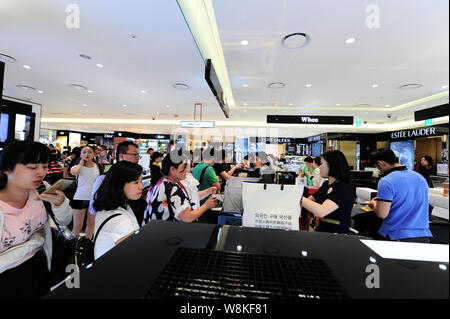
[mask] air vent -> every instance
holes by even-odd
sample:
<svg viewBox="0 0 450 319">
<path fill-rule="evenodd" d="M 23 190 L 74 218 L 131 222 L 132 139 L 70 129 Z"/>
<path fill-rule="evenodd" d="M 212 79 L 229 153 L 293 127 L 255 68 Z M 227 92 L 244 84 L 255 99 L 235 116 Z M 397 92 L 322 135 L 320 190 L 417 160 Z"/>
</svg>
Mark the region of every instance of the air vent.
<svg viewBox="0 0 450 319">
<path fill-rule="evenodd" d="M 85 54 L 80 54 L 80 57 L 84 59 L 91 60 L 91 57 Z"/>
<path fill-rule="evenodd" d="M 286 35 L 282 40 L 282 44 L 285 48 L 290 49 L 298 49 L 304 47 L 310 42 L 310 38 L 307 34 L 303 33 L 291 33 L 293 34 Z"/>
<path fill-rule="evenodd" d="M 0 53 L 0 62 L 9 63 L 16 63 L 17 61 L 16 59 L 10 56 L 3 54 Z"/>
<path fill-rule="evenodd" d="M 76 84 L 72 84 L 68 86 L 71 86 L 69 87 L 79 90 L 87 90 L 87 87 L 86 87 L 82 85 Z"/>
<path fill-rule="evenodd" d="M 279 299 L 341 299 L 348 297 L 324 261 L 316 259 L 250 254 L 245 253 L 227 252 L 203 249 L 178 248 L 147 294 L 147 298 L 157 299 L 174 298 L 199 298 L 203 299 L 224 298 Z"/>
<path fill-rule="evenodd" d="M 30 91 L 35 91 L 37 90 L 33 87 L 25 85 L 16 85 L 16 87 L 22 89 Z"/>
<path fill-rule="evenodd" d="M 272 82 L 274 83 L 270 83 L 268 86 L 269 88 L 274 89 L 280 89 L 285 87 L 286 85 L 284 83 L 280 82 Z"/>
<path fill-rule="evenodd" d="M 180 83 L 176 83 L 172 86 L 176 89 L 181 90 L 188 90 L 189 88 L 190 87 L 186 84 Z"/>
<path fill-rule="evenodd" d="M 406 84 L 401 86 L 400 85 L 399 89 L 406 90 L 414 89 L 418 89 L 422 87 L 424 85 L 420 84 Z"/>
</svg>

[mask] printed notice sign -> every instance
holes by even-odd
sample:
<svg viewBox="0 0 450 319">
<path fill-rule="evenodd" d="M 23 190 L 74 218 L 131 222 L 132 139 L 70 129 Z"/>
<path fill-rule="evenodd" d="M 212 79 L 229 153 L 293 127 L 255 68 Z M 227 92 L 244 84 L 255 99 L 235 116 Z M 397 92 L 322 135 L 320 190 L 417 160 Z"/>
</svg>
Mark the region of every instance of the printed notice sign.
<svg viewBox="0 0 450 319">
<path fill-rule="evenodd" d="M 300 185 L 286 185 L 282 186 L 278 184 L 265 184 L 245 183 L 242 184 L 242 197 L 244 210 L 242 220 L 242 225 L 246 227 L 264 228 L 294 230 L 299 230 L 299 220 L 301 208 L 301 200 L 303 193 L 304 186 Z"/>
</svg>

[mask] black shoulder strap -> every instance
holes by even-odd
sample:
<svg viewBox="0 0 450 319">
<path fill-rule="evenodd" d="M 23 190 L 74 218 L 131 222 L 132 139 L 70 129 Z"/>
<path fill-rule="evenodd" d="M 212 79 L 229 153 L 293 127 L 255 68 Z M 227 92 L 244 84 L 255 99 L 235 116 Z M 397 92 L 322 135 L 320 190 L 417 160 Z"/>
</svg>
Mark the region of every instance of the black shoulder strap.
<svg viewBox="0 0 450 319">
<path fill-rule="evenodd" d="M 207 165 L 202 171 L 202 172 L 199 179 L 199 184 L 201 184 L 204 176 L 206 172 L 207 168 L 208 170 L 209 165 Z"/>
<path fill-rule="evenodd" d="M 167 202 L 167 206 L 169 210 L 169 212 L 171 216 L 171 218 L 175 218 L 175 213 L 173 211 L 172 206 L 170 200 L 171 196 L 171 192 L 174 186 L 176 186 L 171 183 L 169 183 L 169 187 L 165 187 L 165 193 Z M 166 186 L 165 184 L 164 186 Z"/>
<path fill-rule="evenodd" d="M 99 234 L 101 230 L 108 221 L 115 217 L 122 215 L 123 214 L 118 213 L 108 217 L 100 226 L 97 231 L 95 235 L 93 243 L 95 247 L 95 243 Z"/>
</svg>

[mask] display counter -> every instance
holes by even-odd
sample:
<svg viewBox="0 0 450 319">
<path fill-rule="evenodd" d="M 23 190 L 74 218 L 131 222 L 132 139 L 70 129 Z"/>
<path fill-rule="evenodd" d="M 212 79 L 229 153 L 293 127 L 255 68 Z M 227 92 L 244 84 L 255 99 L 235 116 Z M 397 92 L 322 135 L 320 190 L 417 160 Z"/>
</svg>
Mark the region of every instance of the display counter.
<svg viewBox="0 0 450 319">
<path fill-rule="evenodd" d="M 431 257 L 419 254 L 425 248 L 408 250 L 409 254 L 400 259 L 392 259 L 392 250 L 417 247 L 417 244 L 393 245 L 388 242 L 384 243 L 389 249 L 386 259 L 381 256 L 383 247 L 376 252 L 358 238 L 353 236 L 299 231 L 288 231 L 193 223 L 152 221 L 135 234 L 95 261 L 92 266 L 80 272 L 80 288 L 72 289 L 63 284 L 46 296 L 47 299 L 158 298 L 289 298 L 301 299 L 311 297 L 317 298 L 445 298 L 449 298 L 448 245 L 426 244 L 425 249 L 434 251 L 432 261 L 425 261 Z M 369 269 L 379 268 L 379 289 L 367 283 L 371 277 Z"/>
</svg>

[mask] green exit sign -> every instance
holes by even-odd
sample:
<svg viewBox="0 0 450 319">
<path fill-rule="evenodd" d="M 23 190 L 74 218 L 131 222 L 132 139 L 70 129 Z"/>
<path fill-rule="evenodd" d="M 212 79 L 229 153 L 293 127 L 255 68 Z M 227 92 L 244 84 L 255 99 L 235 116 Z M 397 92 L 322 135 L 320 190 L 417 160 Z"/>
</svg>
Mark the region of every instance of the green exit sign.
<svg viewBox="0 0 450 319">
<path fill-rule="evenodd" d="M 434 125 L 432 123 L 432 119 L 427 119 L 429 120 L 425 120 L 425 127 Z"/>
<path fill-rule="evenodd" d="M 362 119 L 357 118 L 355 122 L 356 127 L 361 127 L 362 125 Z"/>
</svg>

